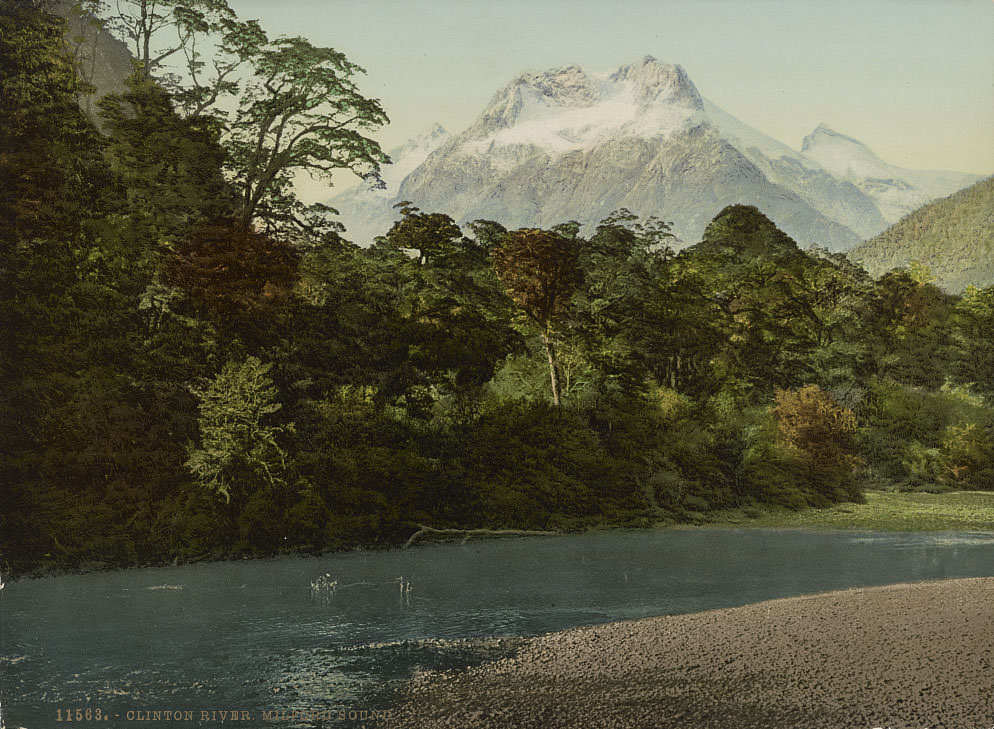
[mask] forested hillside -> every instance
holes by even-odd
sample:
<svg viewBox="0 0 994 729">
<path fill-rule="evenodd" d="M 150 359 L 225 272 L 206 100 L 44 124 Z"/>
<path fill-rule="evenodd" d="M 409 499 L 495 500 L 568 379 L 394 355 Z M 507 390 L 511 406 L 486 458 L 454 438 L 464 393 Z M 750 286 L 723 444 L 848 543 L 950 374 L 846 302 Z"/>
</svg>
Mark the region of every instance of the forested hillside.
<svg viewBox="0 0 994 729">
<path fill-rule="evenodd" d="M 981 181 L 950 196 L 933 202 L 910 214 L 884 232 L 853 249 L 848 255 L 876 276 L 895 268 L 908 266 L 914 261 L 926 267 L 935 278 L 935 283 L 948 291 L 958 293 L 970 286 L 984 287 L 994 285 L 994 176 Z"/>
<path fill-rule="evenodd" d="M 77 73 L 61 20 L 27 3 L 0 2 L 0 170 L 0 312 L 4 334 L 0 362 L 0 561 L 4 570 L 130 564 L 399 543 L 423 526 L 566 529 L 595 525 L 705 520 L 714 509 L 775 504 L 798 508 L 860 498 L 866 483 L 911 488 L 990 488 L 994 480 L 994 287 L 954 296 L 905 271 L 874 280 L 842 255 L 805 253 L 755 207 L 730 206 L 711 221 L 700 242 L 674 255 L 668 224 L 617 210 L 586 237 L 569 220 L 548 229 L 506 230 L 499 221 L 477 220 L 461 231 L 446 214 L 403 205 L 400 220 L 368 249 L 353 245 L 323 206 L 304 206 L 293 194 L 294 173 L 346 171 L 373 178 L 385 158 L 372 136 L 387 120 L 384 109 L 355 89 L 356 64 L 300 38 L 269 38 L 259 24 L 241 21 L 219 1 L 204 16 L 179 18 L 184 34 L 162 23 L 171 40 L 207 31 L 222 39 L 212 77 L 199 73 L 166 84 L 157 80 L 154 54 L 139 57 L 126 91 L 101 100 L 102 133 L 82 113 L 77 99 L 90 92 Z"/>
</svg>

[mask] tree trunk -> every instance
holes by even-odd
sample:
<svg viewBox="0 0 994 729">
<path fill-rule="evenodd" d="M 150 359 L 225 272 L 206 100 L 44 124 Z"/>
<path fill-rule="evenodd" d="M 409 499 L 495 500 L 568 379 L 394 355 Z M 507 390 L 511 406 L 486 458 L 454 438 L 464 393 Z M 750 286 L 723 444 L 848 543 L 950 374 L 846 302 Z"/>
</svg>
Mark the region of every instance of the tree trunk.
<svg viewBox="0 0 994 729">
<path fill-rule="evenodd" d="M 148 80 L 151 78 L 150 60 L 150 47 L 151 25 L 154 20 L 148 18 L 148 3 L 144 1 L 141 4 L 141 31 L 142 53 L 141 57 L 142 67 L 142 80 Z"/>
<path fill-rule="evenodd" d="M 560 379 L 555 351 L 548 330 L 542 333 L 542 338 L 546 352 L 550 370 L 550 379 L 554 404 L 557 408 L 561 405 L 560 388 Z"/>
</svg>

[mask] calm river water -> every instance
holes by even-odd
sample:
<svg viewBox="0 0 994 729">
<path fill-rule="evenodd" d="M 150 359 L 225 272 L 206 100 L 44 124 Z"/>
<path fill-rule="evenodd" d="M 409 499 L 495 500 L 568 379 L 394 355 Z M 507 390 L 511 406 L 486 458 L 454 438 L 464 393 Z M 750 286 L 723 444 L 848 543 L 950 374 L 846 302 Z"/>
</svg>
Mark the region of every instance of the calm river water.
<svg viewBox="0 0 994 729">
<path fill-rule="evenodd" d="M 706 529 L 601 533 L 425 546 L 404 550 L 355 552 L 317 557 L 215 563 L 54 577 L 8 583 L 0 593 L 0 700 L 7 729 L 67 727 L 180 727 L 207 726 L 359 727 L 346 712 L 387 707 L 392 690 L 417 670 L 460 667 L 505 654 L 520 636 L 621 619 L 705 610 L 818 591 L 931 579 L 994 575 L 994 534 L 910 534 Z M 103 720 L 65 722 L 65 711 L 100 709 Z M 335 591 L 312 589 L 311 582 L 327 572 L 339 585 Z M 221 722 L 221 711 L 248 711 L 251 721 Z M 180 712 L 181 720 L 144 720 L 164 710 Z M 272 719 L 281 712 L 303 711 L 314 719 Z M 409 594 L 399 591 L 399 576 L 412 586 Z"/>
</svg>

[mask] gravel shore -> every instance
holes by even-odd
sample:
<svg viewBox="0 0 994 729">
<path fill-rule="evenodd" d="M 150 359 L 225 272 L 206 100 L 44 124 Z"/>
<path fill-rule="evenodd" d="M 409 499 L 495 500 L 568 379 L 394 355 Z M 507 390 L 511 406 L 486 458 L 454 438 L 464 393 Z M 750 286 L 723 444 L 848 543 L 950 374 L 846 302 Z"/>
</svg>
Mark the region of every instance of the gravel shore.
<svg viewBox="0 0 994 729">
<path fill-rule="evenodd" d="M 418 675 L 409 685 L 403 702 L 385 726 L 425 729 L 616 728 L 853 729 L 991 729 L 994 725 L 994 578 L 940 581 L 851 590 L 764 602 L 737 608 L 600 625 L 541 636 L 527 641 L 515 657 L 456 673 Z"/>
</svg>

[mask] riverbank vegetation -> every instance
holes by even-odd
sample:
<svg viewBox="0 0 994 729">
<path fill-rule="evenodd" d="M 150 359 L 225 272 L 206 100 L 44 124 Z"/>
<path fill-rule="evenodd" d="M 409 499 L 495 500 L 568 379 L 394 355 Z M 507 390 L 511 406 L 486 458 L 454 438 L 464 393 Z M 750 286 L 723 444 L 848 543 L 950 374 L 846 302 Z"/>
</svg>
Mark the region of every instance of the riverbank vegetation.
<svg viewBox="0 0 994 729">
<path fill-rule="evenodd" d="M 664 520 L 705 522 L 721 511 L 768 504 L 792 510 L 863 500 L 863 487 L 886 484 L 907 490 L 990 489 L 994 483 L 994 288 L 947 296 L 920 270 L 891 272 L 876 281 L 841 255 L 801 249 L 756 208 L 732 205 L 716 216 L 700 241 L 679 250 L 665 222 L 618 211 L 589 232 L 569 220 L 551 230 L 508 231 L 497 221 L 476 220 L 460 229 L 447 215 L 402 204 L 397 223 L 374 241 L 350 241 L 327 208 L 302 204 L 293 194 L 293 174 L 350 171 L 374 181 L 385 157 L 371 136 L 387 119 L 377 102 L 360 96 L 352 78 L 362 70 L 336 52 L 296 39 L 273 39 L 214 0 L 199 14 L 162 17 L 184 25 L 178 38 L 213 37 L 222 54 L 211 79 L 190 47 L 188 74 L 159 81 L 150 57 L 138 63 L 125 91 L 100 101 L 99 129 L 77 104 L 90 90 L 78 74 L 61 20 L 28 3 L 0 4 L 0 65 L 3 69 L 0 303 L 3 318 L 0 548 L 5 569 L 102 564 L 121 565 L 402 543 L 420 528 L 558 530 L 608 524 L 648 526 Z"/>
</svg>

